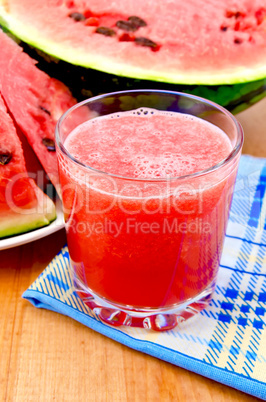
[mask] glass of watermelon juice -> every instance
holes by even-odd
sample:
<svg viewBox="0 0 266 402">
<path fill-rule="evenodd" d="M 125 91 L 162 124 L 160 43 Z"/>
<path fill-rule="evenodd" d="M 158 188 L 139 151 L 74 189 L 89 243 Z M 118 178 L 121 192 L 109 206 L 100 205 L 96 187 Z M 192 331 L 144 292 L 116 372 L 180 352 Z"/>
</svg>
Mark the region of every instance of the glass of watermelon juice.
<svg viewBox="0 0 266 402">
<path fill-rule="evenodd" d="M 237 121 L 228 111 L 213 103 L 198 97 L 174 92 L 149 90 L 135 90 L 107 94 L 84 101 L 69 109 L 59 120 L 56 130 L 56 143 L 68 245 L 74 284 L 77 293 L 96 315 L 104 322 L 114 326 L 124 325 L 148 328 L 160 331 L 170 329 L 208 306 L 215 286 L 232 196 L 243 140 L 242 128 Z"/>
</svg>

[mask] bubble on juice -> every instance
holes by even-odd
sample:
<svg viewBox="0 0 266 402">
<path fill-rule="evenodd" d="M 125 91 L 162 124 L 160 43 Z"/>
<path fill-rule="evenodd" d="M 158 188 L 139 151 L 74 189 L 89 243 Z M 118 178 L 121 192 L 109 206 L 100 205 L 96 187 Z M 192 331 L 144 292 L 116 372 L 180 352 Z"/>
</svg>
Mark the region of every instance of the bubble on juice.
<svg viewBox="0 0 266 402">
<path fill-rule="evenodd" d="M 222 130 L 203 120 L 192 116 L 174 112 L 159 111 L 147 108 L 141 108 L 133 111 L 116 113 L 112 115 L 99 117 L 84 123 L 76 128 L 66 140 L 65 146 L 76 159 L 93 168 L 110 173 L 129 177 L 142 178 L 176 177 L 189 174 L 209 168 L 228 156 L 232 148 L 230 141 Z"/>
</svg>

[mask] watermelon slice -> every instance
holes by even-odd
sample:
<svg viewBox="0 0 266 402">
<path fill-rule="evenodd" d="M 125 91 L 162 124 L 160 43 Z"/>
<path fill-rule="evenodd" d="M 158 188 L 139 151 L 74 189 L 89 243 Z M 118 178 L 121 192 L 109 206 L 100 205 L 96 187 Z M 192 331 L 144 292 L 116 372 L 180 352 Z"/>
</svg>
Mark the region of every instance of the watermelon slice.
<svg viewBox="0 0 266 402">
<path fill-rule="evenodd" d="M 54 139 L 54 132 L 56 123 L 58 119 L 69 107 L 73 106 L 76 102 L 67 87 L 59 81 L 50 77 L 35 66 L 36 62 L 23 52 L 21 47 L 16 44 L 13 40 L 0 30 L 1 53 L 0 64 L 0 90 L 9 110 L 17 124 L 21 129 L 50 178 L 55 187 L 60 191 Z"/>
<path fill-rule="evenodd" d="M 203 84 L 223 84 L 245 82 L 257 80 L 266 76 L 266 9 L 265 0 L 186 0 L 145 0 L 114 0 L 43 0 L 39 3 L 34 0 L 0 0 L 0 16 L 2 24 L 23 40 L 51 55 L 75 64 L 123 76 L 174 83 Z"/>
<path fill-rule="evenodd" d="M 1 123 L 0 128 L 0 238 L 1 238 L 25 232 L 47 225 L 56 218 L 55 206 L 51 199 L 46 195 L 42 191 L 35 183 L 33 179 L 28 176 L 24 159 L 23 150 L 12 119 L 8 113 L 3 100 L 0 95 L 0 119 Z"/>
</svg>

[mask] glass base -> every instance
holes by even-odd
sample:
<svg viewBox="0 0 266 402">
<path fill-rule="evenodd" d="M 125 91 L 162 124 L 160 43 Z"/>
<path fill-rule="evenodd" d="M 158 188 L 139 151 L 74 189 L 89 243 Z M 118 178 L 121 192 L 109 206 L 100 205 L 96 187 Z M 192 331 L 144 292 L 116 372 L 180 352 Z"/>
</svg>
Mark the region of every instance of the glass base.
<svg viewBox="0 0 266 402">
<path fill-rule="evenodd" d="M 109 302 L 90 291 L 89 292 L 79 280 L 74 280 L 75 290 L 78 295 L 97 317 L 104 323 L 115 327 L 126 326 L 150 329 L 156 331 L 164 331 L 173 329 L 179 324 L 194 316 L 208 306 L 212 298 L 215 286 L 214 282 L 206 289 L 194 298 L 182 303 L 163 308 L 149 309 L 137 309 L 130 306 L 122 306 Z"/>
</svg>

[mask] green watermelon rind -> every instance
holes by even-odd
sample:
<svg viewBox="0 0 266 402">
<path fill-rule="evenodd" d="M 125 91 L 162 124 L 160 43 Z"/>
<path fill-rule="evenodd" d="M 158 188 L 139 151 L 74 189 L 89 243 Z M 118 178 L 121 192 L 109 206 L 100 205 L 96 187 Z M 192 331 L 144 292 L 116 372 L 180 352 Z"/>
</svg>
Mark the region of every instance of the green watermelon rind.
<svg viewBox="0 0 266 402">
<path fill-rule="evenodd" d="M 47 226 L 56 219 L 56 215 L 53 219 L 46 218 L 45 216 L 42 217 L 38 214 L 32 214 L 29 219 L 29 215 L 23 216 L 15 216 L 9 219 L 5 222 L 1 223 L 0 235 L 0 239 L 12 236 L 26 233 L 33 230 L 39 229 L 42 227 Z"/>
<path fill-rule="evenodd" d="M 74 97 L 79 101 L 108 92 L 114 92 L 123 90 L 138 89 L 151 89 L 168 90 L 187 93 L 208 99 L 225 107 L 234 114 L 246 109 L 266 96 L 266 78 L 255 81 L 228 85 L 222 85 L 218 86 L 210 85 L 199 85 L 177 84 L 131 78 L 114 75 L 96 70 L 74 65 L 68 62 L 55 58 L 32 46 L 22 41 L 16 37 L 15 39 L 28 55 L 38 61 L 38 68 L 55 78 L 63 81 L 66 86 L 70 89 Z"/>
<path fill-rule="evenodd" d="M 54 221 L 57 217 L 55 205 L 51 198 L 47 195 L 42 192 L 36 185 L 35 187 L 35 191 L 37 199 L 37 205 L 31 209 L 24 211 L 24 214 L 20 213 L 5 211 L 5 219 L 1 219 L 1 214 L 0 217 L 0 239 L 12 236 L 21 234 L 37 229 L 47 226 Z"/>
<path fill-rule="evenodd" d="M 6 11 L 3 4 L 3 0 L 0 0 L 0 23 L 16 36 L 35 47 L 55 57 L 73 64 L 105 72 L 127 77 L 158 81 L 169 83 L 199 85 L 206 84 L 210 85 L 233 84 L 258 80 L 266 77 L 266 63 L 263 62 L 261 66 L 254 66 L 254 68 L 247 68 L 240 66 L 232 72 L 229 67 L 228 70 L 222 72 L 216 71 L 203 71 L 205 72 L 196 71 L 193 73 L 189 71 L 179 72 L 172 74 L 166 71 L 159 72 L 155 70 L 147 70 L 131 65 L 113 62 L 98 54 L 87 54 L 84 50 L 75 48 L 75 52 L 72 47 L 66 47 L 62 44 L 55 41 L 51 41 L 44 38 L 40 31 L 22 23 Z"/>
</svg>

